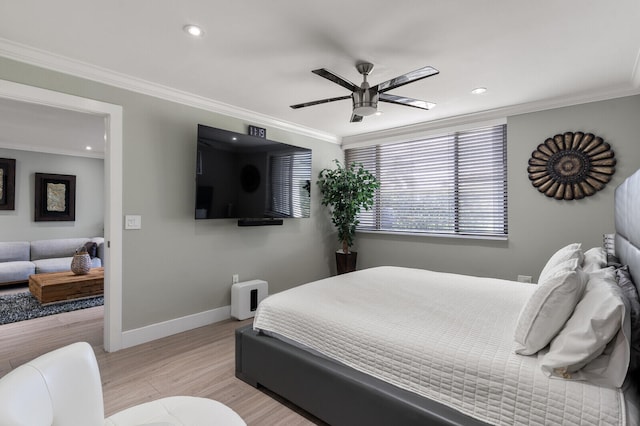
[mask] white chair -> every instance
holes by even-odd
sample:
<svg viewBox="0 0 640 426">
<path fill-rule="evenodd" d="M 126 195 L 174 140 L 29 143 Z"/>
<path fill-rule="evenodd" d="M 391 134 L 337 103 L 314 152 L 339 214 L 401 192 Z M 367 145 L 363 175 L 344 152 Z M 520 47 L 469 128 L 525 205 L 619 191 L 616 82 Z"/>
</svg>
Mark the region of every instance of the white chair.
<svg viewBox="0 0 640 426">
<path fill-rule="evenodd" d="M 80 342 L 52 351 L 16 368 L 0 379 L 0 426 L 67 426 L 180 425 L 213 425 L 246 426 L 245 422 L 233 410 L 221 403 L 210 399 L 186 396 L 180 396 L 164 398 L 132 407 L 105 419 L 101 379 L 95 355 L 90 345 L 85 342 Z"/>
</svg>

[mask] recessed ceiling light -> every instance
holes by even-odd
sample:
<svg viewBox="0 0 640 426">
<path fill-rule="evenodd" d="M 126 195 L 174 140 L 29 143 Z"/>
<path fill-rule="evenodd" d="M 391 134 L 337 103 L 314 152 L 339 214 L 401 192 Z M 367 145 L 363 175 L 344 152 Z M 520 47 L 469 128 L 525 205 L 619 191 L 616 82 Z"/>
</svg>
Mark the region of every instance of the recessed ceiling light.
<svg viewBox="0 0 640 426">
<path fill-rule="evenodd" d="M 186 32 L 192 36 L 197 37 L 201 37 L 204 33 L 204 32 L 200 26 L 189 24 L 189 25 L 185 25 L 183 28 L 185 32 Z"/>
<path fill-rule="evenodd" d="M 89 151 L 93 149 L 92 148 L 91 146 L 86 146 L 85 149 Z"/>
<path fill-rule="evenodd" d="M 237 140 L 237 137 L 232 137 L 232 140 L 235 141 Z"/>
<path fill-rule="evenodd" d="M 474 89 L 470 92 L 473 94 L 482 94 L 486 92 L 487 92 L 487 88 L 483 87 L 479 87 Z"/>
</svg>

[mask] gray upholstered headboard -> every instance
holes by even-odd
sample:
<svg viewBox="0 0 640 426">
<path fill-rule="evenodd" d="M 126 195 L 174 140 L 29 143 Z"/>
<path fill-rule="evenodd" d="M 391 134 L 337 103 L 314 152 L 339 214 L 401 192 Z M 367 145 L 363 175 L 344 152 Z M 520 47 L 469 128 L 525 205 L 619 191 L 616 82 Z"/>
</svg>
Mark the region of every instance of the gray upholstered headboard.
<svg viewBox="0 0 640 426">
<path fill-rule="evenodd" d="M 615 246 L 616 255 L 618 256 L 622 264 L 627 264 L 636 287 L 640 287 L 640 169 L 617 187 L 615 193 L 615 225 L 616 229 Z"/>
</svg>

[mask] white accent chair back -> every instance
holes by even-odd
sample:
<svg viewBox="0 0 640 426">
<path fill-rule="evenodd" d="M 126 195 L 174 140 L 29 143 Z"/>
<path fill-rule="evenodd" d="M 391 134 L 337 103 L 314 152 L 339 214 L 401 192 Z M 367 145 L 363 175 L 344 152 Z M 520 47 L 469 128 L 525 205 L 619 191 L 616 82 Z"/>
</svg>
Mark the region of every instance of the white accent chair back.
<svg viewBox="0 0 640 426">
<path fill-rule="evenodd" d="M 16 368 L 0 379 L 0 426 L 88 426 L 158 424 L 169 425 L 215 425 L 246 426 L 245 422 L 232 410 L 219 402 L 210 399 L 184 396 L 164 398 L 127 409 L 116 414 L 105 420 L 101 380 L 98 365 L 92 348 L 87 342 L 80 342 L 52 351 Z"/>
</svg>

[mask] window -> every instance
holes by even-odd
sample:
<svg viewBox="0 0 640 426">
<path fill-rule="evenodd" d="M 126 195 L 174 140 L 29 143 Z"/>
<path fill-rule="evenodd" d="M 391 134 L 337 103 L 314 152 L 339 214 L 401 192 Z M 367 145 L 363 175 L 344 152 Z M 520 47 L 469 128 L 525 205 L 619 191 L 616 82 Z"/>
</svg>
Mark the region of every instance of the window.
<svg viewBox="0 0 640 426">
<path fill-rule="evenodd" d="M 311 151 L 305 151 L 303 152 L 285 153 L 270 156 L 269 161 L 270 172 L 269 205 L 269 209 L 272 214 L 277 217 L 309 217 L 310 213 L 310 186 L 309 173 L 311 169 Z"/>
<path fill-rule="evenodd" d="M 372 210 L 360 212 L 358 230 L 499 237 L 505 238 L 508 234 L 507 219 L 506 124 L 408 142 L 384 144 L 346 150 L 346 163 L 360 162 L 380 180 L 380 187 Z"/>
</svg>

